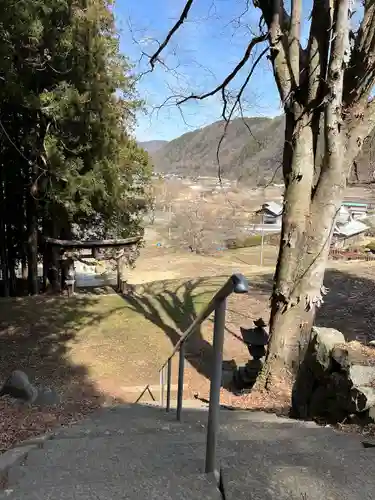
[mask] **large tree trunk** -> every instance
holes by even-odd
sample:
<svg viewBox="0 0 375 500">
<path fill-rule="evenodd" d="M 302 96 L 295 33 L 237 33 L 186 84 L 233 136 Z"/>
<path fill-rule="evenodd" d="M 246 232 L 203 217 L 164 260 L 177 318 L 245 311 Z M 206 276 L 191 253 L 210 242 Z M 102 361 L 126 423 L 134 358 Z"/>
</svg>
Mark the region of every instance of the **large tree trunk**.
<svg viewBox="0 0 375 500">
<path fill-rule="evenodd" d="M 26 252 L 22 254 L 21 263 L 21 267 L 22 279 L 26 281 L 28 277 L 27 260 Z"/>
<path fill-rule="evenodd" d="M 5 167 L 2 165 L 0 168 L 0 239 L 0 250 L 1 268 L 3 288 L 2 293 L 4 297 L 9 296 L 10 289 L 9 284 L 8 261 L 7 248 L 6 223 L 5 224 L 6 211 L 5 186 L 6 185 L 5 178 Z"/>
<path fill-rule="evenodd" d="M 308 113 L 298 113 L 298 120 L 292 112 L 286 116 L 285 144 L 283 161 L 285 182 L 284 207 L 279 253 L 274 280 L 274 286 L 271 299 L 270 340 L 266 365 L 257 387 L 271 387 L 281 373 L 293 376 L 298 367 L 301 354 L 308 337 L 315 314 L 316 306 L 320 305 L 324 291 L 323 280 L 328 257 L 333 226 L 336 214 L 343 197 L 345 185 L 345 177 L 337 176 L 337 189 L 331 190 L 322 203 L 321 199 L 327 187 L 317 186 L 313 194 L 314 161 L 314 146 L 319 130 L 319 123 L 312 121 Z M 330 156 L 327 160 L 332 168 Z"/>
<path fill-rule="evenodd" d="M 30 193 L 28 203 L 28 274 L 29 292 L 32 296 L 38 294 L 38 239 L 37 235 L 38 231 L 37 206 L 37 202 L 33 193 Z"/>
<path fill-rule="evenodd" d="M 50 283 L 51 289 L 53 293 L 59 293 L 61 289 L 59 279 L 59 267 L 60 269 L 59 251 L 58 247 L 50 245 L 46 245 L 44 249 L 44 273 Z M 53 209 L 51 209 L 52 219 L 46 222 L 45 227 L 45 236 L 49 236 L 53 238 L 58 239 L 59 233 L 56 221 L 57 217 L 54 213 Z"/>
</svg>

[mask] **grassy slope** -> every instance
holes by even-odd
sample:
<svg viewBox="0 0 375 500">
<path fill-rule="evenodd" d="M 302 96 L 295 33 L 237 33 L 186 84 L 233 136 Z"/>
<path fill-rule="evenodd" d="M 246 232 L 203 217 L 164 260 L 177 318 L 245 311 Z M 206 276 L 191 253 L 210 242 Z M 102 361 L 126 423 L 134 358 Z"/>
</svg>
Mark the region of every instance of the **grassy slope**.
<svg viewBox="0 0 375 500">
<path fill-rule="evenodd" d="M 18 409 L 11 403 L 0 399 L 0 449 L 4 449 L 16 441 L 45 431 L 59 423 L 66 423 L 81 417 L 110 397 L 134 402 L 137 393 L 128 394 L 124 387 L 158 383 L 158 368 L 171 351 L 173 344 L 178 341 L 179 335 L 193 320 L 237 264 L 244 261 L 242 269 L 248 275 L 250 283 L 250 295 L 236 297 L 232 296 L 228 304 L 224 360 L 234 359 L 241 365 L 249 356 L 239 337 L 239 326 L 251 326 L 253 320 L 261 316 L 267 318 L 269 304 L 268 300 L 272 285 L 272 267 L 260 269 L 246 263 L 251 257 L 251 249 L 221 255 L 221 274 L 207 278 L 174 279 L 142 284 L 142 294 L 128 297 L 127 301 L 117 295 L 84 295 L 71 298 L 28 297 L 20 299 L 0 299 L 0 380 L 4 380 L 11 370 L 22 367 L 32 378 L 56 387 L 63 395 L 63 402 L 58 408 L 36 409 Z M 375 267 L 373 263 L 338 263 L 327 271 L 325 283 L 330 290 L 325 305 L 318 315 L 317 324 L 340 329 L 348 340 L 368 340 L 373 337 Z M 212 349 L 212 318 L 193 337 L 188 347 L 186 380 L 191 392 L 186 391 L 186 398 L 196 391 L 207 397 Z M 211 267 L 203 265 L 204 258 L 199 267 L 194 260 L 195 277 Z M 239 404 L 248 404 L 235 401 L 229 393 L 222 393 L 223 401 Z M 193 268 L 186 265 L 185 272 L 179 259 L 180 273 L 192 276 Z M 176 379 L 177 362 L 174 366 L 174 383 Z"/>
</svg>

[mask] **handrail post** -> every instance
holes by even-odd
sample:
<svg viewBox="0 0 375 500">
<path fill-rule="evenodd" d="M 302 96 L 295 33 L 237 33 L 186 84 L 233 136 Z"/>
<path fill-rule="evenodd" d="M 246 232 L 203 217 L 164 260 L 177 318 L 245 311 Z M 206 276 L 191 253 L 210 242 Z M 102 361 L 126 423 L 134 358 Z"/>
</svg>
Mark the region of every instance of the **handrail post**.
<svg viewBox="0 0 375 500">
<path fill-rule="evenodd" d="M 169 412 L 170 410 L 171 390 L 171 378 L 172 358 L 169 358 L 167 364 L 167 384 L 166 403 L 166 411 Z"/>
<path fill-rule="evenodd" d="M 164 399 L 164 366 L 160 371 L 160 406 L 163 407 Z"/>
<path fill-rule="evenodd" d="M 178 383 L 177 406 L 177 421 L 181 421 L 182 404 L 183 398 L 184 371 L 185 353 L 185 343 L 184 341 L 181 345 L 179 353 L 179 362 L 178 379 Z"/>
<path fill-rule="evenodd" d="M 209 405 L 207 435 L 205 473 L 212 473 L 215 471 L 217 436 L 219 428 L 220 396 L 220 392 L 222 380 L 222 369 L 223 351 L 225 324 L 226 304 L 226 299 L 224 299 L 217 304 L 215 311 L 214 324 L 213 349 L 213 359 L 211 379 Z"/>
</svg>

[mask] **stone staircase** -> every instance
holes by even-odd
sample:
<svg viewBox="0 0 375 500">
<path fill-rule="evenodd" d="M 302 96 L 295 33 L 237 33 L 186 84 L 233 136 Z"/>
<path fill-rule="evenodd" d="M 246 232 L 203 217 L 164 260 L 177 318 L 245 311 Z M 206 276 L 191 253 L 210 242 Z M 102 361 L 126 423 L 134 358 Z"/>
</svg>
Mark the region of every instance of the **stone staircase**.
<svg viewBox="0 0 375 500">
<path fill-rule="evenodd" d="M 159 407 L 150 405 L 125 405 L 100 410 L 85 421 L 67 428 L 59 429 L 37 449 L 32 449 L 21 464 L 10 469 L 5 491 L 0 494 L 0 500 L 150 500 L 154 499 L 173 500 L 250 500 L 366 500 L 375 498 L 375 448 L 364 449 L 359 436 L 342 434 L 330 428 L 319 427 L 312 423 L 294 421 L 260 412 L 222 410 L 220 414 L 220 430 L 218 448 L 218 465 L 222 471 L 224 494 L 218 488 L 214 477 L 203 474 L 204 466 L 207 414 L 204 408 L 193 408 L 193 402 L 184 406 L 182 422 L 177 422 L 174 411 L 167 413 Z"/>
</svg>

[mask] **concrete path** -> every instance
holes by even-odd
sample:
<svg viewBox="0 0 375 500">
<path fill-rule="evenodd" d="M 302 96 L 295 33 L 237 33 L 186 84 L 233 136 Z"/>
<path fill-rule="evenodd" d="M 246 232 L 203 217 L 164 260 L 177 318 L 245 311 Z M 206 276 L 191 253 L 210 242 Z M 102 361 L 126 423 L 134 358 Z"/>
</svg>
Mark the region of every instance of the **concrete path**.
<svg viewBox="0 0 375 500">
<path fill-rule="evenodd" d="M 23 462 L 9 470 L 6 490 L 0 494 L 0 500 L 148 500 L 152 499 L 175 500 L 219 500 L 223 498 L 213 479 L 203 475 L 207 413 L 204 409 L 185 409 L 182 423 L 176 422 L 174 413 L 167 414 L 158 407 L 131 405 L 101 410 L 85 421 L 69 428 L 60 429 L 38 449 L 31 449 Z M 222 468 L 226 500 L 369 500 L 375 498 L 375 448 L 364 449 L 358 436 L 341 434 L 330 428 L 320 428 L 314 424 L 296 422 L 260 412 L 223 411 L 221 415 L 221 426 L 219 446 L 219 463 Z"/>
</svg>

